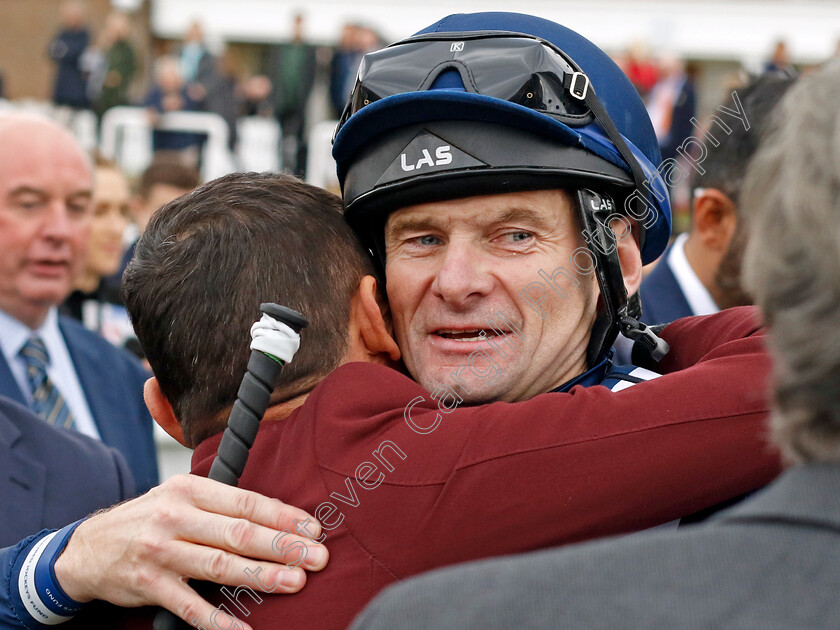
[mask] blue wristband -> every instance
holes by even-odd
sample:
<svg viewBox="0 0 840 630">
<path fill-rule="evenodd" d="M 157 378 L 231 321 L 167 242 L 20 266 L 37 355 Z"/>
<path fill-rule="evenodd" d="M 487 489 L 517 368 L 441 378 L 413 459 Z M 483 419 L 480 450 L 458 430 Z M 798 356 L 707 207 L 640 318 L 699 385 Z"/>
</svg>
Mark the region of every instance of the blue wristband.
<svg viewBox="0 0 840 630">
<path fill-rule="evenodd" d="M 20 572 L 18 582 L 19 593 L 25 608 L 33 618 L 43 624 L 50 625 L 66 621 L 82 609 L 83 604 L 70 598 L 60 586 L 55 575 L 54 565 L 76 528 L 81 523 L 82 519 L 40 540 L 28 553 Z"/>
</svg>

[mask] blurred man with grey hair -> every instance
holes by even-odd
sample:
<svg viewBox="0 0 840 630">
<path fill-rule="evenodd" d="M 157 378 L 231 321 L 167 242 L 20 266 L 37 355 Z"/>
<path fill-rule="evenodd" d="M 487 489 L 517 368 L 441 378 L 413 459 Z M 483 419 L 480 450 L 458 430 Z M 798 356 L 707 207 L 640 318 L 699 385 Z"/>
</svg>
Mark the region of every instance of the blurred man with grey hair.
<svg viewBox="0 0 840 630">
<path fill-rule="evenodd" d="M 0 394 L 28 407 L 48 423 L 91 436 L 120 451 L 126 459 L 139 492 L 144 492 L 158 483 L 158 474 L 152 424 L 141 393 L 148 374 L 135 360 L 74 321 L 58 314 L 58 306 L 67 298 L 85 260 L 94 210 L 92 203 L 93 173 L 90 160 L 69 131 L 45 117 L 21 112 L 4 112 L 0 117 Z M 31 522 L 17 534 L 47 526 L 53 523 Z"/>
<path fill-rule="evenodd" d="M 355 629 L 448 627 L 453 628 L 616 628 L 629 629 L 690 628 L 835 629 L 840 627 L 840 417 L 840 109 L 840 61 L 835 61 L 793 86 L 774 115 L 774 125 L 749 168 L 742 201 L 752 230 L 745 258 L 745 281 L 764 317 L 776 366 L 773 436 L 793 465 L 782 477 L 751 500 L 687 532 L 655 533 L 509 559 L 495 560 L 433 573 L 388 590 L 356 621 Z"/>
</svg>

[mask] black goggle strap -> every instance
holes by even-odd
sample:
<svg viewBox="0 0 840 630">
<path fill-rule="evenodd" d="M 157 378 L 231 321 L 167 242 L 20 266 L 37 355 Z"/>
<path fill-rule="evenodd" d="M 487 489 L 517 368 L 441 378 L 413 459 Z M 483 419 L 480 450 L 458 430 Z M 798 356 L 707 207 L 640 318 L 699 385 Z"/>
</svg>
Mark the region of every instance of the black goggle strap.
<svg viewBox="0 0 840 630">
<path fill-rule="evenodd" d="M 591 332 L 589 345 L 587 349 L 587 366 L 593 366 L 608 352 L 620 330 L 619 312 L 626 307 L 627 297 L 614 238 L 606 225 L 607 218 L 615 209 L 614 203 L 609 196 L 586 189 L 579 189 L 576 191 L 578 211 L 584 231 L 587 236 L 586 243 L 596 262 L 595 271 L 603 303 L 603 309 L 598 313 Z"/>
<path fill-rule="evenodd" d="M 572 97 L 584 102 L 620 153 L 631 169 L 636 190 L 642 195 L 646 195 L 644 184 L 647 180 L 642 169 L 595 93 L 586 75 L 581 72 L 575 72 L 570 75 L 565 75 L 563 79 L 564 85 Z M 645 216 L 646 212 L 642 199 L 637 196 L 635 200 L 637 216 Z M 640 247 L 644 246 L 644 229 L 640 234 Z"/>
<path fill-rule="evenodd" d="M 638 297 L 628 302 L 623 285 L 617 253 L 613 252 L 614 260 L 607 266 L 614 267 L 618 272 L 619 278 L 614 279 L 621 288 L 621 296 L 613 289 L 606 290 L 601 286 L 602 294 L 607 308 L 607 293 L 615 302 L 616 310 L 612 311 L 618 318 L 618 325 L 623 335 L 642 345 L 655 361 L 660 361 L 669 350 L 668 344 L 660 338 L 647 326 L 638 320 L 641 310 Z M 646 180 L 641 167 L 595 94 L 585 74 L 578 72 L 564 76 L 564 85 L 573 97 L 584 101 L 631 169 L 636 189 L 641 196 L 646 194 L 643 185 Z M 642 200 L 638 195 L 635 200 L 639 217 L 646 215 Z M 640 249 L 644 243 L 644 229 L 640 234 Z M 610 345 L 614 341 L 614 337 L 608 341 Z M 598 277 L 600 283 L 602 279 L 602 273 Z M 599 253 L 593 252 L 597 259 Z M 587 213 L 582 209 L 582 215 Z"/>
<path fill-rule="evenodd" d="M 593 366 L 609 351 L 619 332 L 641 345 L 655 361 L 659 361 L 669 350 L 668 344 L 654 334 L 653 329 L 638 321 L 641 311 L 637 294 L 628 299 L 624 284 L 615 236 L 608 224 L 609 216 L 615 212 L 615 204 L 608 195 L 596 193 L 588 189 L 578 189 L 577 194 L 578 211 L 587 237 L 587 246 L 596 261 L 596 276 L 601 293 L 604 309 L 598 313 L 591 334 L 587 354 L 587 365 Z"/>
</svg>

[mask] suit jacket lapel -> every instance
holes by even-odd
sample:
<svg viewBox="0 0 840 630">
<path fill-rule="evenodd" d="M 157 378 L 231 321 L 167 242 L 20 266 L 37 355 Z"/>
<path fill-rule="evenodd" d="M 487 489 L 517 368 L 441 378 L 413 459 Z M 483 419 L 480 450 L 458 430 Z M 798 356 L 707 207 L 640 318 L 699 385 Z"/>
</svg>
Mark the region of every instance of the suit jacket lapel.
<svg viewBox="0 0 840 630">
<path fill-rule="evenodd" d="M 0 352 L 0 394 L 9 398 L 25 406 L 28 406 L 26 399 L 11 371 L 10 367 L 7 363 L 4 356 Z"/>
<path fill-rule="evenodd" d="M 10 421 L 0 414 L 0 496 L 4 505 L 18 508 L 4 510 L 4 519 L 0 526 L 0 531 L 5 536 L 7 532 L 33 532 L 41 528 L 43 521 L 44 498 L 46 487 L 46 467 L 42 464 L 17 452 L 17 447 L 22 444 L 20 430 Z M 32 422 L 40 422 L 38 418 L 33 417 Z"/>
<path fill-rule="evenodd" d="M 119 444 L 120 436 L 116 428 L 118 427 L 117 418 L 112 417 L 121 407 L 119 392 L 110 386 L 108 375 L 100 373 L 103 365 L 102 361 L 93 348 L 85 344 L 59 320 L 59 326 L 67 347 L 79 381 L 90 409 L 91 414 L 99 432 L 101 441 L 110 445 Z"/>
<path fill-rule="evenodd" d="M 677 319 L 688 316 L 693 314 L 687 300 L 668 263 L 668 255 L 671 250 L 670 246 L 663 255 L 655 268 L 645 280 L 641 288 L 641 295 L 643 306 L 642 320 L 649 324 L 669 323 Z M 646 306 L 648 313 L 644 312 Z"/>
</svg>

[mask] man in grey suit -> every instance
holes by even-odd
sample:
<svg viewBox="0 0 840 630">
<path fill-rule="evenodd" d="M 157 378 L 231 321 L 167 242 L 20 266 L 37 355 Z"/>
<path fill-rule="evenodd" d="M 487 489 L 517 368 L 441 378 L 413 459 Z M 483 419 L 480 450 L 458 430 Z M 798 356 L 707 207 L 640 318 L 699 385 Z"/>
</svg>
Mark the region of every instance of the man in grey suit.
<svg viewBox="0 0 840 630">
<path fill-rule="evenodd" d="M 744 265 L 745 283 L 762 311 L 771 334 L 776 366 L 774 439 L 794 466 L 751 500 L 688 531 L 638 534 L 633 537 L 463 566 L 428 574 L 385 591 L 356 621 L 353 630 L 388 628 L 494 628 L 657 629 L 685 628 L 840 629 L 840 423 L 840 231 L 840 109 L 840 59 L 794 85 L 777 111 L 774 130 L 764 141 L 750 167 L 744 189 L 744 207 L 753 225 Z"/>
</svg>

